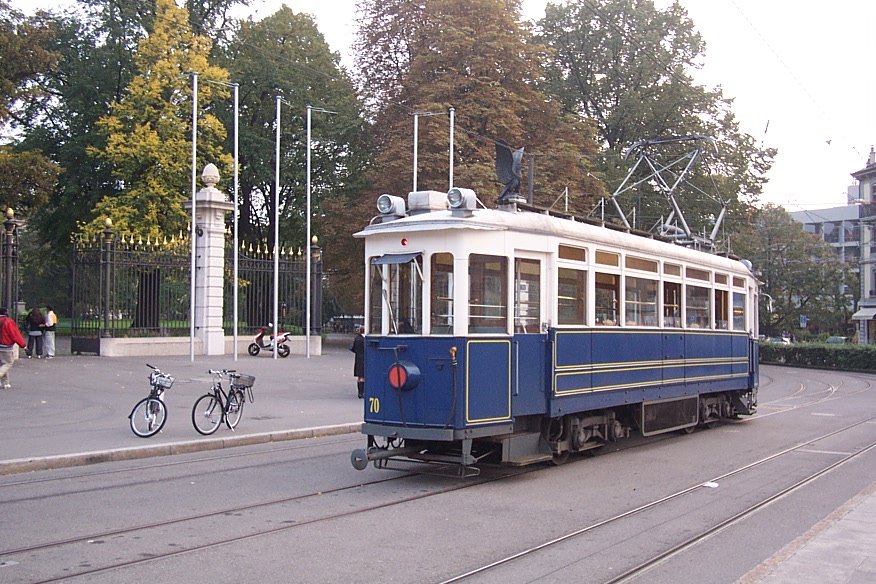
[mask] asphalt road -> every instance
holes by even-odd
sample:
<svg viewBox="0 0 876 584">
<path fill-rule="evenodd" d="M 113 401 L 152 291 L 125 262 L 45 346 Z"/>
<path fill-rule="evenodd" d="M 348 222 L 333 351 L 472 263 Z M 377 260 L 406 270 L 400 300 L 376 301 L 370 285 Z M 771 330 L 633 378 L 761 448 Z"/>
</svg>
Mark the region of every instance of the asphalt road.
<svg viewBox="0 0 876 584">
<path fill-rule="evenodd" d="M 559 467 L 541 466 L 514 470 L 515 477 L 489 468 L 478 479 L 460 479 L 368 469 L 358 472 L 349 465 L 350 450 L 361 445 L 361 437 L 350 434 L 0 477 L 0 515 L 4 524 L 0 553 L 0 582 L 326 582 L 441 582 L 519 553 L 520 558 L 466 578 L 465 582 L 610 582 L 624 572 L 715 526 L 727 525 L 689 547 L 680 549 L 629 581 L 648 583 L 757 582 L 757 571 L 777 553 L 873 482 L 876 454 L 863 455 L 794 490 L 793 485 L 876 439 L 873 376 L 763 367 L 759 416 L 684 436 L 677 434 L 625 441 L 591 459 L 581 457 Z M 747 515 L 744 511 L 787 489 L 787 493 Z"/>
</svg>

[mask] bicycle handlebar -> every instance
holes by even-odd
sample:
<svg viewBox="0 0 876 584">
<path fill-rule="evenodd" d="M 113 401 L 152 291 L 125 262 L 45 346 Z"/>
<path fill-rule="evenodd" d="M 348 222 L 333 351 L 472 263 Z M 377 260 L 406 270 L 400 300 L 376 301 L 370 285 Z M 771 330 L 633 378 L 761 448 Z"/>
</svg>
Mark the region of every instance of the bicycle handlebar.
<svg viewBox="0 0 876 584">
<path fill-rule="evenodd" d="M 236 373 L 236 370 L 232 370 L 224 369 L 218 370 L 210 369 L 207 373 L 214 375 L 227 375 L 231 374 Z"/>
</svg>

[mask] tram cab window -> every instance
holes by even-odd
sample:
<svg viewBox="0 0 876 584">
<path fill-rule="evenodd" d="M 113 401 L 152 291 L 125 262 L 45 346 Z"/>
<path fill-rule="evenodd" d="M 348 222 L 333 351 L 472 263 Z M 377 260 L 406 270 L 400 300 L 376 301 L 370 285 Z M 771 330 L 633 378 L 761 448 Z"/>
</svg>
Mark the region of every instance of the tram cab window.
<svg viewBox="0 0 876 584">
<path fill-rule="evenodd" d="M 726 330 L 729 328 L 728 311 L 728 292 L 721 290 L 715 290 L 715 328 Z"/>
<path fill-rule="evenodd" d="M 746 331 L 746 318 L 745 311 L 746 301 L 745 294 L 736 292 L 733 292 L 733 330 Z"/>
<path fill-rule="evenodd" d="M 541 293 L 540 280 L 541 274 L 540 261 L 534 259 L 516 258 L 515 263 L 515 271 L 514 284 L 515 288 L 514 307 L 514 326 L 515 332 L 524 333 L 540 333 Z"/>
<path fill-rule="evenodd" d="M 431 316 L 431 334 L 453 334 L 453 291 L 454 286 L 453 255 L 449 253 L 436 253 L 431 256 L 430 298 Z"/>
<path fill-rule="evenodd" d="M 387 254 L 376 258 L 372 258 L 370 280 L 370 334 L 382 334 L 382 322 L 388 322 L 387 334 L 422 334 L 422 321 L 421 317 L 423 286 L 422 256 L 418 254 Z"/>
<path fill-rule="evenodd" d="M 663 314 L 665 327 L 675 327 L 679 328 L 682 326 L 681 315 L 681 284 L 674 282 L 664 282 L 663 287 Z"/>
<path fill-rule="evenodd" d="M 587 271 L 567 268 L 558 268 L 558 275 L 557 322 L 561 325 L 586 325 L 586 297 Z"/>
<path fill-rule="evenodd" d="M 620 278 L 619 275 L 596 272 L 596 277 L 595 300 L 596 312 L 595 316 L 597 325 L 606 326 L 612 326 L 618 324 L 619 282 Z"/>
<path fill-rule="evenodd" d="M 507 333 L 507 300 L 508 296 L 507 285 L 507 266 L 508 262 L 506 257 L 476 254 L 471 254 L 469 260 L 469 333 Z"/>
<path fill-rule="evenodd" d="M 629 326 L 657 326 L 657 281 L 643 278 L 627 276 L 625 280 L 625 324 Z"/>
<path fill-rule="evenodd" d="M 686 300 L 686 322 L 688 328 L 710 328 L 710 318 L 711 312 L 710 307 L 709 288 L 687 285 L 685 298 Z"/>
</svg>

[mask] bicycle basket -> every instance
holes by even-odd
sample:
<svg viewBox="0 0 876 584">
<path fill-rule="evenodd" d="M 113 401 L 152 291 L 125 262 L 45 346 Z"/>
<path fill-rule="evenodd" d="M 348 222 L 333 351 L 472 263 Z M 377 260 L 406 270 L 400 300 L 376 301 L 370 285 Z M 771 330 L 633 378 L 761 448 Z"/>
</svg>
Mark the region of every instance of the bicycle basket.
<svg viewBox="0 0 876 584">
<path fill-rule="evenodd" d="M 149 377 L 151 377 L 150 382 L 155 385 L 164 389 L 169 389 L 173 385 L 174 379 L 171 375 L 154 373 Z"/>
<path fill-rule="evenodd" d="M 250 388 L 254 385 L 255 377 L 250 375 L 240 374 L 233 378 L 231 382 L 232 387 L 241 389 L 246 388 Z"/>
</svg>

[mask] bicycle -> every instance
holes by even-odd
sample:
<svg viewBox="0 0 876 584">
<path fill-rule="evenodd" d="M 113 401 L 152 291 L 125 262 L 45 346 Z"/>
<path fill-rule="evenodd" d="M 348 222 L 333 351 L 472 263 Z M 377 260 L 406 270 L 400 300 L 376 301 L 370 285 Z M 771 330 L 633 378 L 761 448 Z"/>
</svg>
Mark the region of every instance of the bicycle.
<svg viewBox="0 0 876 584">
<path fill-rule="evenodd" d="M 202 435 L 209 435 L 215 432 L 223 421 L 229 429 L 234 430 L 240 420 L 248 392 L 250 401 L 254 401 L 252 386 L 255 380 L 254 376 L 238 374 L 233 370 L 211 370 L 207 371 L 213 376 L 210 391 L 197 399 L 192 410 L 192 420 L 195 430 Z M 229 387 L 227 393 L 222 386 L 222 377 L 227 377 L 229 381 Z"/>
<path fill-rule="evenodd" d="M 158 368 L 146 363 L 153 371 L 149 374 L 150 391 L 149 396 L 142 399 L 136 404 L 129 415 L 130 427 L 134 434 L 140 437 L 150 437 L 162 430 L 167 418 L 167 409 L 163 399 L 163 393 L 173 385 L 174 379 L 171 375 L 161 372 Z"/>
</svg>

